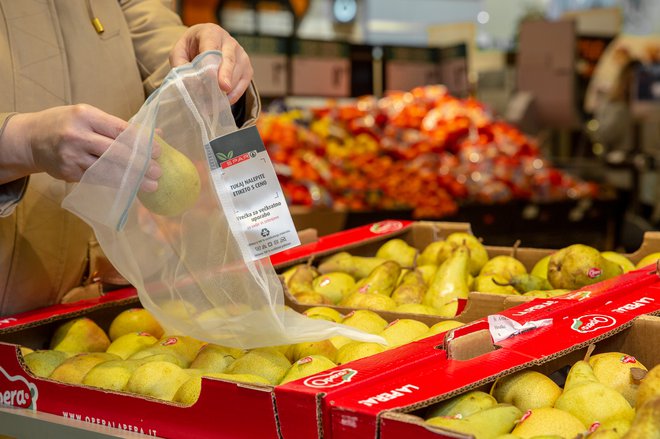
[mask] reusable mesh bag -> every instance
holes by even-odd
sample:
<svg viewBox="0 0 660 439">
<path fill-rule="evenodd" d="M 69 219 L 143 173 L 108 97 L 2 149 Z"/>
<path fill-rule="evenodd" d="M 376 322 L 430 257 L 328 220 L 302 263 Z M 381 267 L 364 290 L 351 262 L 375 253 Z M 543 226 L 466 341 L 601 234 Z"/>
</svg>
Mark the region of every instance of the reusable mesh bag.
<svg viewBox="0 0 660 439">
<path fill-rule="evenodd" d="M 111 146 L 85 173 L 80 182 L 63 202 L 63 207 L 85 220 L 94 230 L 99 243 L 112 264 L 137 290 L 141 304 L 157 318 L 170 334 L 183 334 L 213 343 L 246 349 L 324 339 L 337 334 L 357 340 L 385 343 L 382 338 L 344 325 L 306 317 L 284 306 L 282 285 L 267 256 L 254 261 L 249 255 L 247 238 L 240 228 L 228 191 L 216 190 L 211 173 L 209 141 L 237 130 L 228 100 L 217 84 L 217 72 L 222 60 L 221 53 L 213 51 L 201 54 L 191 63 L 172 70 L 158 89 L 152 94 Z M 166 153 L 176 156 L 174 168 L 184 173 L 173 183 L 174 189 L 184 187 L 186 195 L 183 199 L 173 196 L 165 203 L 160 203 L 161 214 L 154 213 L 155 208 L 138 194 L 140 185 L 150 161 L 153 145 L 160 137 L 181 154 L 166 152 L 161 146 L 161 158 Z M 166 185 L 164 169 L 158 185 Z"/>
</svg>

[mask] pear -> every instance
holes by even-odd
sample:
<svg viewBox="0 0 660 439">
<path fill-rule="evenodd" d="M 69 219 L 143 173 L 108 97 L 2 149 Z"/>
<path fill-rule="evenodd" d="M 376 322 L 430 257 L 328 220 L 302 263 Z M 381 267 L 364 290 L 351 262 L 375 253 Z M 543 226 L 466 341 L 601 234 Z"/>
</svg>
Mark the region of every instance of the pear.
<svg viewBox="0 0 660 439">
<path fill-rule="evenodd" d="M 283 384 L 316 374 L 337 366 L 334 362 L 326 357 L 321 355 L 311 355 L 300 359 L 293 364 L 282 379 L 280 384 Z"/>
<path fill-rule="evenodd" d="M 400 265 L 393 261 L 385 261 L 370 272 L 368 276 L 362 279 L 356 283 L 354 292 L 355 291 L 362 293 L 372 293 L 384 295 L 390 297 L 397 283 L 401 270 Z"/>
<path fill-rule="evenodd" d="M 440 315 L 439 310 L 424 304 L 418 303 L 405 303 L 397 306 L 393 311 L 397 313 L 422 314 L 425 315 Z"/>
<path fill-rule="evenodd" d="M 512 277 L 509 283 L 518 292 L 522 294 L 530 291 L 547 290 L 551 290 L 552 288 L 546 277 L 541 277 L 531 274 L 520 274 Z"/>
<path fill-rule="evenodd" d="M 38 350 L 28 354 L 24 357 L 24 361 L 30 372 L 34 375 L 40 377 L 49 377 L 53 371 L 72 354 L 66 352 L 53 350 Z"/>
<path fill-rule="evenodd" d="M 600 254 L 607 259 L 621 266 L 623 273 L 626 273 L 635 269 L 635 265 L 625 256 L 619 253 L 612 251 L 605 251 Z"/>
<path fill-rule="evenodd" d="M 343 364 L 363 358 L 385 351 L 387 348 L 380 344 L 371 342 L 363 342 L 353 341 L 342 346 L 338 349 L 336 357 L 336 363 L 339 365 Z"/>
<path fill-rule="evenodd" d="M 192 362 L 189 367 L 192 369 L 200 369 L 207 373 L 223 373 L 231 363 L 244 354 L 242 350 L 218 345 L 216 344 L 207 344 L 201 348 Z"/>
<path fill-rule="evenodd" d="M 438 309 L 443 309 L 443 306 L 450 305 L 449 309 L 445 317 L 452 317 L 456 314 L 458 303 L 454 300 L 460 298 L 467 299 L 469 292 L 467 277 L 469 272 L 470 252 L 466 246 L 459 246 L 439 268 L 435 274 L 424 296 L 423 303 Z"/>
<path fill-rule="evenodd" d="M 110 344 L 110 340 L 104 331 L 95 322 L 90 319 L 85 317 L 81 317 L 70 321 L 58 327 L 52 337 L 50 344 L 50 349 L 73 353 L 86 352 L 104 352 Z"/>
<path fill-rule="evenodd" d="M 469 262 L 468 273 L 474 276 L 478 275 L 483 267 L 488 261 L 488 255 L 487 251 L 479 239 L 469 233 L 461 232 L 456 232 L 449 235 L 445 240 L 446 244 L 442 249 L 438 256 L 437 264 L 440 264 L 449 258 L 450 255 L 459 247 L 464 246 L 469 249 Z"/>
<path fill-rule="evenodd" d="M 28 347 L 24 346 L 19 346 L 19 348 L 20 352 L 23 357 L 29 354 L 30 353 L 34 352 L 34 350 Z"/>
<path fill-rule="evenodd" d="M 519 260 L 512 256 L 506 255 L 498 255 L 488 260 L 484 265 L 478 275 L 499 275 L 507 281 L 510 281 L 515 276 L 525 274 L 527 273 L 526 267 Z"/>
<path fill-rule="evenodd" d="M 573 290 L 620 275 L 623 271 L 619 265 L 603 257 L 600 252 L 592 247 L 581 244 L 575 244 L 564 248 L 554 253 L 550 258 L 548 270 L 548 279 L 553 287 Z"/>
<path fill-rule="evenodd" d="M 626 434 L 624 439 L 641 439 L 660 438 L 660 394 L 657 394 L 644 402 L 639 408 L 630 428 Z"/>
<path fill-rule="evenodd" d="M 125 334 L 115 339 L 107 348 L 106 352 L 114 354 L 124 359 L 126 359 L 142 349 L 152 345 L 159 341 L 158 339 L 146 332 L 134 332 Z"/>
<path fill-rule="evenodd" d="M 323 340 L 302 342 L 290 345 L 285 355 L 286 355 L 290 362 L 294 362 L 305 357 L 315 355 L 321 355 L 334 362 L 336 359 L 337 349 L 329 339 Z"/>
<path fill-rule="evenodd" d="M 589 358 L 589 363 L 593 370 L 594 374 L 600 382 L 622 394 L 631 406 L 635 406 L 639 384 L 635 381 L 631 375 L 631 368 L 647 370 L 645 366 L 638 361 L 634 357 L 618 352 L 608 352 L 594 355 Z"/>
<path fill-rule="evenodd" d="M 160 324 L 150 312 L 143 308 L 130 308 L 119 313 L 112 321 L 108 330 L 108 337 L 113 341 L 123 335 L 130 333 L 147 333 L 157 339 L 161 338 L 163 334 L 163 330 Z"/>
<path fill-rule="evenodd" d="M 660 395 L 660 365 L 656 365 L 643 378 L 638 388 L 636 401 L 635 402 L 635 407 L 639 409 L 644 403 L 655 395 Z"/>
<path fill-rule="evenodd" d="M 521 294 L 526 297 L 549 298 L 554 297 L 561 296 L 570 292 L 570 290 L 564 289 L 551 289 L 549 290 L 534 290 Z"/>
<path fill-rule="evenodd" d="M 314 278 L 312 282 L 312 290 L 321 294 L 330 300 L 330 303 L 337 304 L 355 288 L 355 281 L 353 277 L 346 273 L 342 272 L 331 272 L 320 275 Z"/>
<path fill-rule="evenodd" d="M 539 277 L 547 279 L 548 271 L 548 267 L 551 254 L 550 254 L 543 257 L 535 263 L 530 272 L 530 274 Z"/>
<path fill-rule="evenodd" d="M 578 418 L 567 412 L 551 407 L 544 407 L 531 410 L 516 426 L 511 433 L 525 439 L 536 437 L 543 435 L 556 435 L 563 438 L 575 438 L 586 432 L 587 428 Z"/>
<path fill-rule="evenodd" d="M 136 360 L 112 360 L 100 363 L 91 368 L 85 375 L 82 380 L 82 384 L 89 386 L 118 391 L 124 390 L 128 381 L 133 373 L 141 364 Z"/>
<path fill-rule="evenodd" d="M 340 306 L 351 308 L 361 308 L 373 310 L 377 310 L 390 311 L 396 309 L 396 302 L 386 295 L 375 293 L 363 293 L 358 291 L 351 294 L 340 302 Z"/>
<path fill-rule="evenodd" d="M 403 240 L 398 238 L 394 238 L 388 240 L 377 249 L 375 256 L 382 259 L 391 260 L 397 262 L 400 267 L 410 267 L 414 265 L 418 253 L 417 249 L 413 247 Z"/>
<path fill-rule="evenodd" d="M 416 262 L 418 266 L 424 265 L 428 265 L 437 266 L 439 263 L 439 256 L 442 251 L 444 246 L 447 245 L 445 241 L 441 240 L 437 240 L 430 243 L 425 247 L 419 255 Z"/>
<path fill-rule="evenodd" d="M 310 318 L 316 318 L 331 321 L 336 323 L 340 323 L 343 319 L 343 315 L 338 311 L 332 308 L 320 306 L 316 307 L 312 307 L 305 310 L 303 314 Z"/>
<path fill-rule="evenodd" d="M 491 389 L 491 394 L 499 403 L 509 403 L 514 405 L 524 412 L 528 410 L 544 407 L 552 407 L 563 390 L 547 376 L 535 371 L 525 370 L 498 379 L 493 385 Z"/>
<path fill-rule="evenodd" d="M 160 136 L 154 135 L 154 139 L 160 146 L 160 155 L 156 160 L 161 168 L 162 174 L 158 181 L 158 186 L 155 192 L 138 192 L 138 198 L 144 207 L 159 215 L 166 216 L 179 216 L 194 205 L 199 197 L 201 188 L 200 176 L 195 166 L 188 157 L 167 143 Z"/>
<path fill-rule="evenodd" d="M 181 360 L 184 367 L 188 367 L 197 355 L 200 349 L 205 343 L 188 336 L 179 336 L 175 335 L 171 336 L 166 335 L 156 343 L 138 351 L 129 357 L 129 359 L 141 359 L 152 355 L 161 354 L 168 354 L 176 357 Z"/>
<path fill-rule="evenodd" d="M 357 279 L 363 278 L 369 275 L 373 270 L 375 268 L 387 260 L 379 258 L 373 257 L 354 256 L 346 252 L 341 252 L 324 259 L 318 267 L 318 271 L 322 274 L 339 271 L 341 272 L 345 272 Z"/>
<path fill-rule="evenodd" d="M 569 412 L 579 419 L 585 426 L 589 426 L 596 422 L 603 424 L 619 419 L 628 420 L 632 420 L 634 416 L 634 410 L 627 401 L 621 394 L 599 382 L 589 382 L 566 390 L 559 396 L 555 402 L 555 408 Z"/>
<path fill-rule="evenodd" d="M 313 291 L 307 291 L 296 294 L 293 296 L 296 302 L 303 304 L 328 305 L 332 305 L 332 303 L 327 297 L 320 293 Z"/>
<path fill-rule="evenodd" d="M 100 363 L 113 360 L 120 360 L 120 357 L 103 352 L 92 352 L 88 353 L 81 353 L 68 358 L 55 368 L 49 377 L 51 379 L 62 382 L 73 384 L 81 384 L 84 377 L 93 367 Z"/>
<path fill-rule="evenodd" d="M 595 432 L 591 433 L 588 437 L 590 439 L 618 439 L 623 437 L 629 430 L 631 426 L 631 422 L 628 420 L 615 420 L 598 426 Z"/>
<path fill-rule="evenodd" d="M 313 284 L 314 279 L 319 275 L 318 271 L 310 265 L 302 264 L 297 266 L 295 271 L 291 276 L 286 286 L 293 295 L 314 291 Z"/>
<path fill-rule="evenodd" d="M 180 386 L 174 396 L 172 401 L 187 405 L 193 405 L 198 399 L 201 392 L 202 384 L 202 377 L 217 378 L 227 381 L 232 381 L 256 384 L 269 385 L 271 384 L 264 378 L 256 375 L 240 374 L 212 373 L 204 373 L 203 375 L 191 377 Z"/>
<path fill-rule="evenodd" d="M 145 356 L 138 359 L 131 359 L 130 357 L 125 361 L 135 361 L 141 365 L 150 362 L 169 362 L 183 368 L 189 367 L 189 362 L 183 360 L 181 356 L 170 354 L 172 353 L 161 353 L 159 354 L 154 354 Z"/>
<path fill-rule="evenodd" d="M 442 416 L 430 418 L 426 420 L 427 424 L 474 436 L 475 438 L 484 439 L 493 439 L 500 435 L 511 432 L 517 420 L 522 416 L 522 412 L 516 407 L 506 404 L 499 404 L 497 405 L 477 412 L 462 419 L 442 417 Z"/>
<path fill-rule="evenodd" d="M 361 330 L 373 334 L 378 334 L 384 330 L 387 326 L 388 322 L 376 313 L 370 310 L 356 310 L 346 315 L 341 323 Z"/>
<path fill-rule="evenodd" d="M 413 341 L 420 336 L 427 333 L 429 329 L 427 325 L 419 321 L 411 319 L 398 319 L 391 322 L 380 334 L 388 343 L 387 348 L 393 348 Z"/>
<path fill-rule="evenodd" d="M 429 407 L 424 415 L 425 419 L 439 416 L 464 418 L 477 412 L 497 405 L 498 403 L 496 399 L 487 393 L 480 391 L 474 390 L 441 402 Z"/>
<path fill-rule="evenodd" d="M 188 301 L 177 299 L 168 299 L 159 303 L 160 309 L 161 311 L 172 319 L 177 320 L 185 320 L 194 319 L 197 312 L 196 307 Z"/>
<path fill-rule="evenodd" d="M 585 384 L 594 383 L 599 383 L 598 379 L 594 373 L 593 369 L 589 363 L 583 359 L 574 363 L 571 367 L 567 375 L 564 385 L 564 392 L 578 387 Z"/>
<path fill-rule="evenodd" d="M 250 351 L 241 357 L 237 359 L 226 369 L 226 373 L 233 374 L 248 374 L 261 376 L 267 380 L 271 385 L 277 385 L 282 379 L 292 364 L 283 353 L 273 348 L 258 348 Z"/>
<path fill-rule="evenodd" d="M 169 362 L 156 361 L 146 363 L 141 365 L 134 370 L 125 386 L 127 392 L 134 393 L 168 401 L 172 401 L 179 387 L 190 378 L 190 374 L 185 370 L 174 364 Z"/>
<path fill-rule="evenodd" d="M 436 323 L 429 328 L 429 332 L 424 336 L 426 337 L 442 333 L 461 326 L 464 326 L 464 323 L 458 321 L 452 320 L 446 320 Z"/>
<path fill-rule="evenodd" d="M 415 270 L 421 273 L 423 280 L 426 285 L 430 284 L 438 268 L 438 265 L 432 264 L 424 264 L 422 265 L 418 265 Z"/>
<path fill-rule="evenodd" d="M 420 270 L 415 269 L 406 273 L 391 295 L 392 299 L 398 304 L 413 303 L 421 303 L 425 292 L 426 292 L 427 286 Z"/>
<path fill-rule="evenodd" d="M 660 259 L 660 252 L 654 252 L 645 256 L 640 260 L 639 260 L 635 266 L 636 269 L 638 269 L 646 267 L 652 264 L 654 265 L 657 264 L 658 259 Z"/>
<path fill-rule="evenodd" d="M 520 293 L 509 283 L 511 282 L 501 275 L 497 274 L 481 274 L 475 278 L 473 289 L 478 292 L 494 294 L 517 295 Z"/>
</svg>

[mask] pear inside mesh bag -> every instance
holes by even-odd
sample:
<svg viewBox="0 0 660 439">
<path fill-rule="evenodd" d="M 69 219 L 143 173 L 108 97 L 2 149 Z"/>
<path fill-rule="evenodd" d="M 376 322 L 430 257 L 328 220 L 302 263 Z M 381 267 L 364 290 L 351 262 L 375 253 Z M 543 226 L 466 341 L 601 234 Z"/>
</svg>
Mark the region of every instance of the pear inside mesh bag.
<svg viewBox="0 0 660 439">
<path fill-rule="evenodd" d="M 211 140 L 237 130 L 229 103 L 217 84 L 217 72 L 222 59 L 219 52 L 205 52 L 186 65 L 173 69 L 159 88 L 153 93 L 110 147 L 85 173 L 81 181 L 63 202 L 63 206 L 91 225 L 103 250 L 116 269 L 137 289 L 142 305 L 155 315 L 168 332 L 187 335 L 206 341 L 244 349 L 301 342 L 343 335 L 358 340 L 386 343 L 381 338 L 344 325 L 306 317 L 284 306 L 283 288 L 268 257 L 254 261 L 248 257 L 247 242 L 233 213 L 231 198 L 222 186 L 217 193 L 212 179 L 206 151 Z M 156 143 L 162 148 L 158 160 L 163 171 L 158 191 L 165 190 L 161 196 L 138 191 Z"/>
</svg>

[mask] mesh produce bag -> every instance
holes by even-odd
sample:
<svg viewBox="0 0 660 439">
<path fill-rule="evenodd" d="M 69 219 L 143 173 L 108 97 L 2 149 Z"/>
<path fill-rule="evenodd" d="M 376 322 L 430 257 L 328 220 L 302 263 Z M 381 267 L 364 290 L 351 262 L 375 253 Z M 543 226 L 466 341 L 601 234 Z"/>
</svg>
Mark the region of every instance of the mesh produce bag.
<svg viewBox="0 0 660 439">
<path fill-rule="evenodd" d="M 217 84 L 217 72 L 222 59 L 220 52 L 204 52 L 189 64 L 173 69 L 159 88 L 153 93 L 110 147 L 85 173 L 81 181 L 64 201 L 63 206 L 83 219 L 92 227 L 103 250 L 113 265 L 137 290 L 141 304 L 157 318 L 170 334 L 184 334 L 209 342 L 245 349 L 323 339 L 336 335 L 344 335 L 356 340 L 384 342 L 382 338 L 345 326 L 322 320 L 310 319 L 284 306 L 282 286 L 267 256 L 256 259 L 249 249 L 250 236 L 240 225 L 231 191 L 223 186 L 210 146 L 211 141 L 237 131 L 228 100 Z M 139 188 L 150 161 L 154 144 L 161 146 L 159 161 L 163 170 L 159 183 L 160 196 L 140 192 Z"/>
</svg>

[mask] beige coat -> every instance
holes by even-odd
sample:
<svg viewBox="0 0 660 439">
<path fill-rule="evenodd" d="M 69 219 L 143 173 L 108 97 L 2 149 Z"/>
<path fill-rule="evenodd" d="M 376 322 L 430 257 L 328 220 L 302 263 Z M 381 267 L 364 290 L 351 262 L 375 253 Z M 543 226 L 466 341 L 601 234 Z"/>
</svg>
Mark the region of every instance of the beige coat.
<svg viewBox="0 0 660 439">
<path fill-rule="evenodd" d="M 0 131 L 12 112 L 31 112 L 54 106 L 78 103 L 86 103 L 127 120 L 139 110 L 147 94 L 156 88 L 169 70 L 168 52 L 186 29 L 166 1 L 154 0 L 0 0 Z M 24 197 L 9 216 L 0 217 L 0 317 L 59 302 L 68 291 L 82 283 L 86 273 L 91 246 L 96 246 L 92 230 L 79 219 L 59 206 L 73 186 L 44 174 L 31 175 Z M 249 108 L 248 118 L 258 113 L 258 99 L 248 99 L 255 107 Z M 91 23 L 93 17 L 98 18 L 105 30 L 99 34 Z"/>
</svg>

